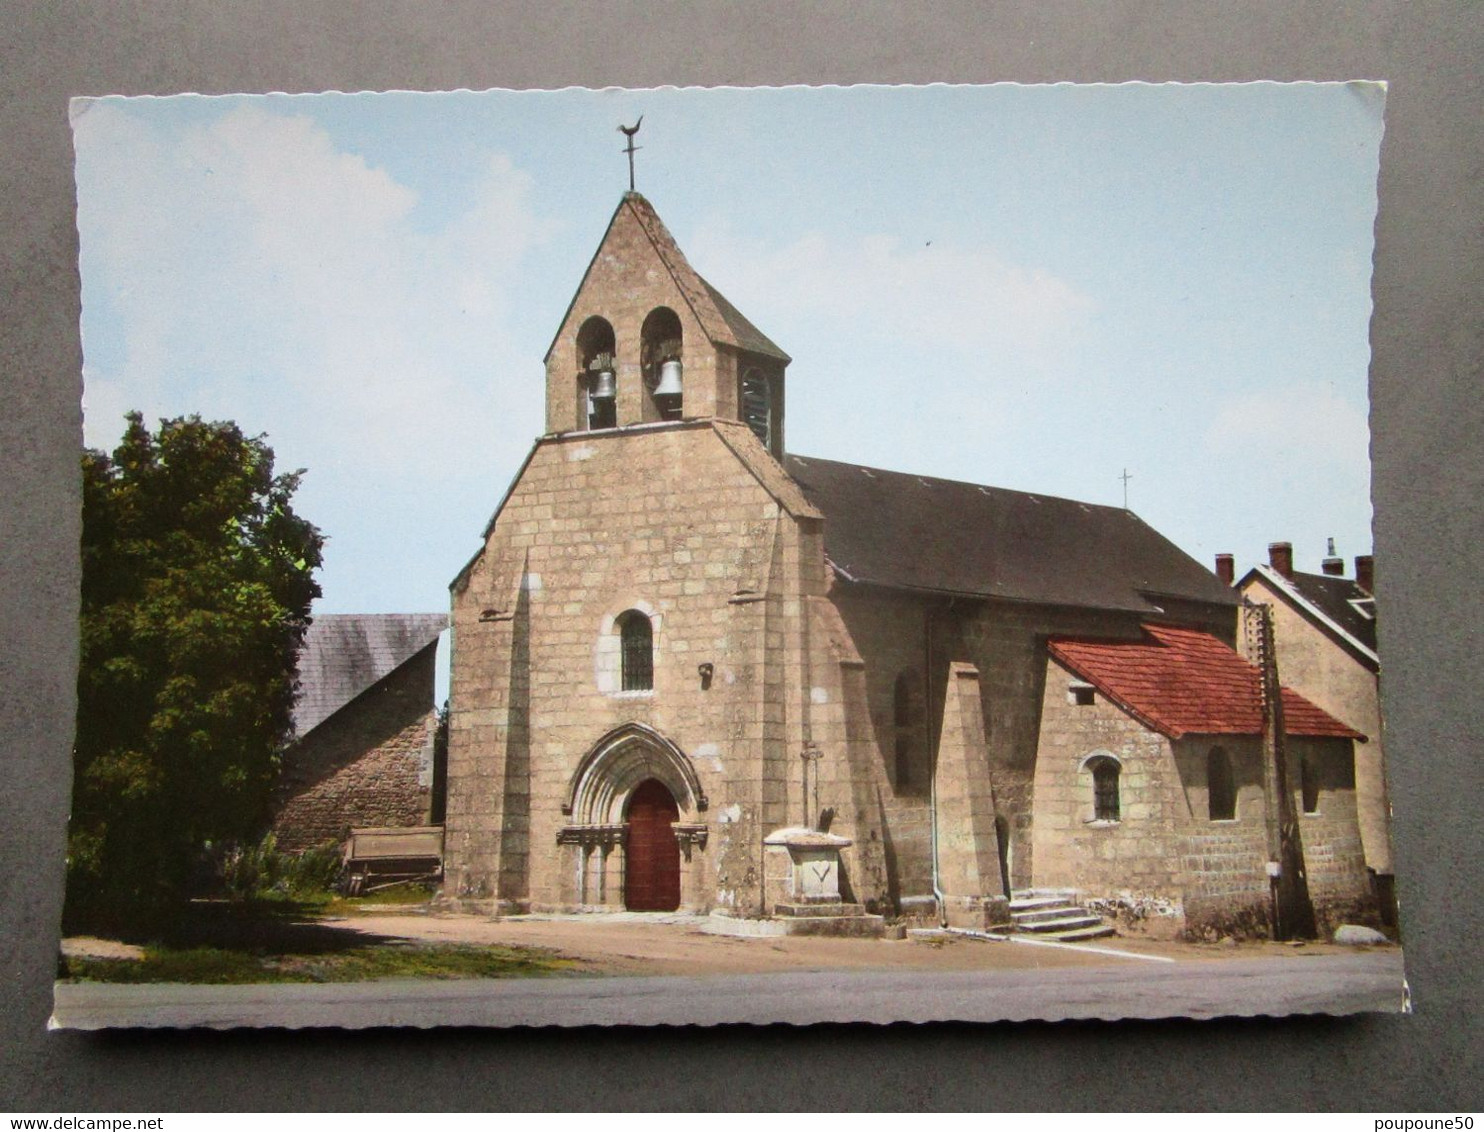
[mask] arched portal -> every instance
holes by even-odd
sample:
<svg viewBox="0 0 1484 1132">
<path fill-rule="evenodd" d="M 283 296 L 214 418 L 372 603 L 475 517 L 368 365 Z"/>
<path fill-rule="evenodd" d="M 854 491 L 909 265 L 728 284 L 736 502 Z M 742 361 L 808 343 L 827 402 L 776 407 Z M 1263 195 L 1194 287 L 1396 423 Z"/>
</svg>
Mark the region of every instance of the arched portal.
<svg viewBox="0 0 1484 1132">
<path fill-rule="evenodd" d="M 565 846 L 572 880 L 571 903 L 584 908 L 674 910 L 699 898 L 691 888 L 705 871 L 702 854 L 709 834 L 704 818 L 709 803 L 690 758 L 668 739 L 645 725 L 632 721 L 605 734 L 579 763 L 571 779 L 563 809 L 567 823 L 558 833 L 558 843 Z"/>
<path fill-rule="evenodd" d="M 679 816 L 679 809 L 673 796 L 663 783 L 656 779 L 646 779 L 629 796 L 626 811 L 626 866 L 624 888 L 625 908 L 635 911 L 675 911 L 680 905 L 680 851 L 673 827 Z"/>
</svg>

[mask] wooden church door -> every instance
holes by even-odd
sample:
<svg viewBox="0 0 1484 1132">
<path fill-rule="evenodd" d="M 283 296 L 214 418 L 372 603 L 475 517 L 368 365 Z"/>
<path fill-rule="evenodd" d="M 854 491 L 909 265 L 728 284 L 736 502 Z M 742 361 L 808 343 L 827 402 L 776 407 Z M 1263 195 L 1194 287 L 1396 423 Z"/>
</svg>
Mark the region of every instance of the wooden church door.
<svg viewBox="0 0 1484 1132">
<path fill-rule="evenodd" d="M 675 911 L 680 903 L 680 849 L 671 825 L 679 819 L 678 806 L 669 790 L 657 779 L 647 779 L 635 789 L 629 800 L 627 818 L 628 827 L 625 884 L 625 907 L 630 910 L 655 911 Z"/>
</svg>

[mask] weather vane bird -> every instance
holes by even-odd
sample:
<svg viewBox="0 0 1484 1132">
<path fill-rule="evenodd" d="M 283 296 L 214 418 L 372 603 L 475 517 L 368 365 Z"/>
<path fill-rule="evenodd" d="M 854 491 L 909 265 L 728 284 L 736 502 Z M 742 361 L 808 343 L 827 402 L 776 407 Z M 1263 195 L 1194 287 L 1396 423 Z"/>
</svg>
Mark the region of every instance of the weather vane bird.
<svg viewBox="0 0 1484 1132">
<path fill-rule="evenodd" d="M 629 189 L 632 193 L 635 189 L 633 153 L 638 149 L 634 144 L 634 137 L 639 130 L 643 120 L 643 114 L 641 114 L 633 126 L 625 126 L 621 124 L 616 128 L 627 137 L 627 143 L 625 151 L 628 156 L 629 170 Z"/>
</svg>

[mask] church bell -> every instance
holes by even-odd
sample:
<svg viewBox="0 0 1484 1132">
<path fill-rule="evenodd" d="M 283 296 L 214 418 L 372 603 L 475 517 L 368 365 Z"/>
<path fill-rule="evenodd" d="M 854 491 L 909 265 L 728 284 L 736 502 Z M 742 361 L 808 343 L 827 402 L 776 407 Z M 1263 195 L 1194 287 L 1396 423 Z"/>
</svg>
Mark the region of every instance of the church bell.
<svg viewBox="0 0 1484 1132">
<path fill-rule="evenodd" d="M 616 396 L 616 381 L 614 371 L 610 368 L 604 368 L 597 371 L 592 380 L 590 396 L 593 400 L 613 400 Z"/>
<path fill-rule="evenodd" d="M 678 397 L 682 395 L 682 369 L 681 362 L 677 359 L 670 359 L 661 363 L 658 383 L 652 392 L 655 397 L 671 396 Z"/>
</svg>

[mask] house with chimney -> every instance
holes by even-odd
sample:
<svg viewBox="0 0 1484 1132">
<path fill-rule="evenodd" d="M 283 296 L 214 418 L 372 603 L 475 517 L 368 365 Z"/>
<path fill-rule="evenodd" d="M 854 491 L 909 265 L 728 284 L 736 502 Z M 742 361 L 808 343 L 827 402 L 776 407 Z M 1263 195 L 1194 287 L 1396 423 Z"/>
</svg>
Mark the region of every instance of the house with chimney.
<svg viewBox="0 0 1484 1132">
<path fill-rule="evenodd" d="M 1353 575 L 1347 575 L 1345 560 L 1336 555 L 1334 540 L 1330 539 L 1318 574 L 1295 570 L 1291 542 L 1270 543 L 1268 562 L 1257 564 L 1236 580 L 1232 555 L 1217 556 L 1217 574 L 1234 587 L 1243 600 L 1272 606 L 1278 667 L 1283 682 L 1367 737 L 1367 742 L 1357 748 L 1355 773 L 1358 811 L 1367 867 L 1372 877 L 1383 919 L 1393 924 L 1395 913 L 1389 807 L 1380 703 L 1374 565 L 1372 555 L 1355 556 Z"/>
<path fill-rule="evenodd" d="M 1261 671 L 1226 643 L 1205 632 L 1149 622 L 1139 641 L 1050 637 L 1035 773 L 1034 878 L 1037 889 L 1074 889 L 1127 930 L 1167 937 L 1183 934 L 1210 938 L 1266 934 L 1273 908 L 1268 863 L 1276 858 L 1269 819 L 1281 813 L 1264 763 L 1273 757 L 1263 738 L 1273 719 L 1264 710 Z M 1301 814 L 1300 845 L 1308 897 L 1320 926 L 1374 918 L 1357 817 L 1356 754 L 1368 738 L 1287 686 L 1281 690 L 1285 766 L 1293 813 Z"/>
<path fill-rule="evenodd" d="M 1126 893 L 1219 908 L 1214 890 L 1189 878 L 1226 865 L 1191 823 L 1261 822 L 1252 785 L 1250 698 L 1228 688 L 1206 714 L 1176 711 L 1161 683 L 1152 699 L 1118 672 L 1152 664 L 1178 676 L 1181 656 L 1202 658 L 1188 696 L 1250 669 L 1236 654 L 1240 595 L 1128 510 L 798 455 L 785 446 L 790 357 L 693 268 L 648 200 L 631 190 L 618 203 L 545 355 L 546 425 L 451 586 L 452 652 L 443 900 L 450 906 L 502 914 L 546 910 L 687 910 L 722 920 L 859 918 L 896 914 L 976 927 L 1005 922 L 1014 896 L 1049 883 L 1094 898 Z M 1314 765 L 1336 800 L 1327 810 L 1341 827 L 1349 747 L 1358 732 L 1313 706 L 1294 712 L 1313 732 Z M 1235 819 L 1201 810 L 1210 787 L 1204 741 L 1227 750 Z M 1155 853 L 1179 857 L 1181 881 L 1156 884 L 1146 865 Z M 1242 895 L 1261 881 L 1263 862 L 1241 848 Z"/>
</svg>

